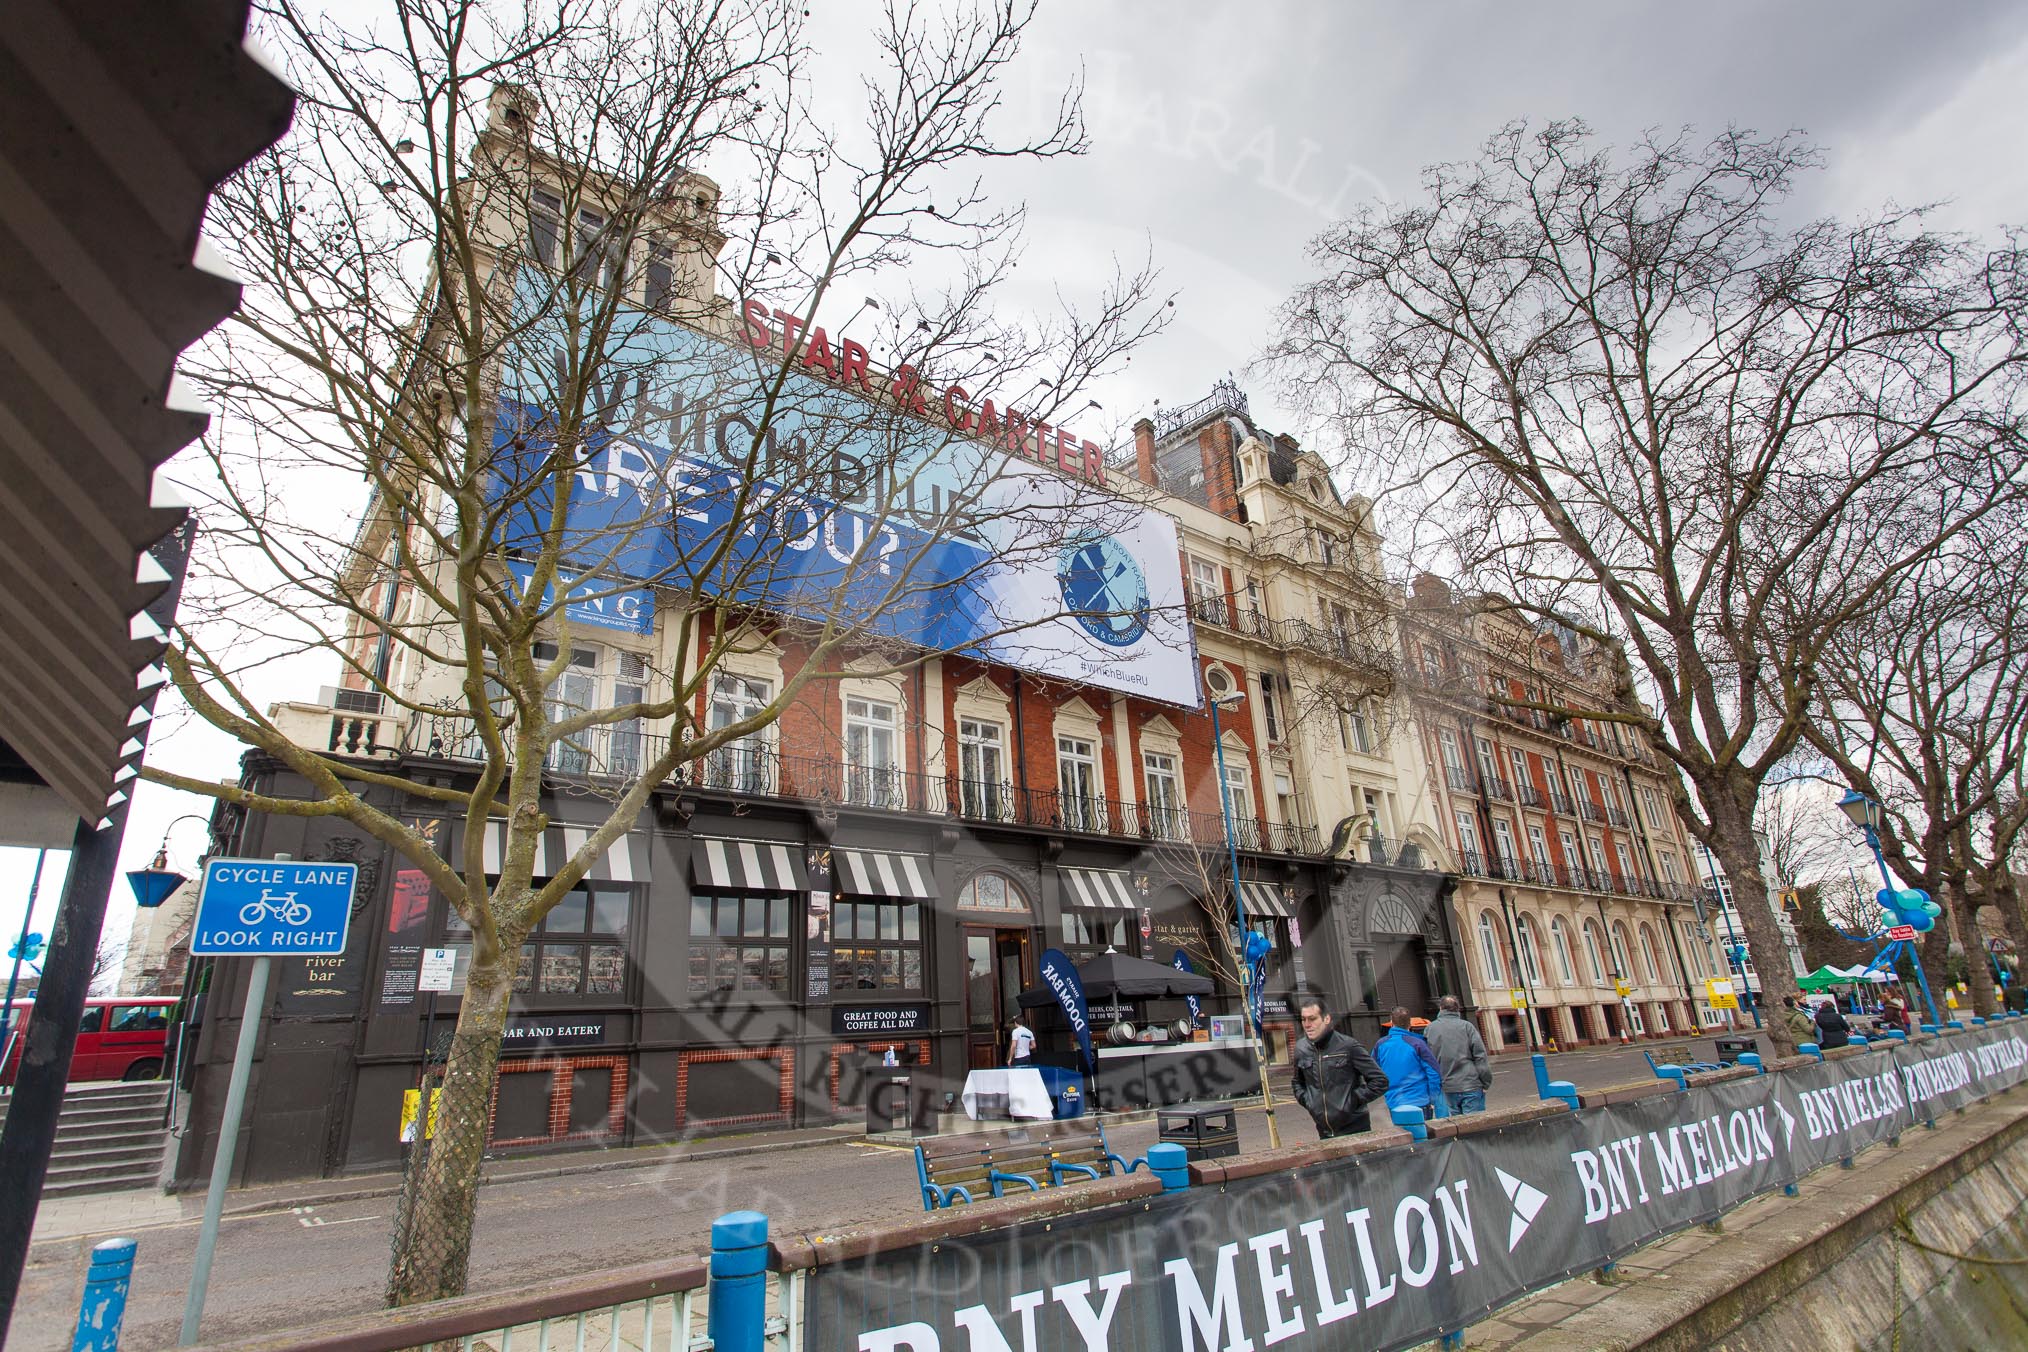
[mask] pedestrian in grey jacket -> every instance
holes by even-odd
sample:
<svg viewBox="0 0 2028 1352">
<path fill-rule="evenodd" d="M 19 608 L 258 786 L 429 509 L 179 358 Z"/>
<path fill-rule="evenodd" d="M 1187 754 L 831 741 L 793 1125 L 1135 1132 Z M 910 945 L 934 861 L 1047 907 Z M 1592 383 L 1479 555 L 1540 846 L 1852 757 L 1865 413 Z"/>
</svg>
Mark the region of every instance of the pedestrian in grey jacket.
<svg viewBox="0 0 2028 1352">
<path fill-rule="evenodd" d="M 1461 1017 L 1459 1000 L 1447 996 L 1440 1001 L 1438 1017 L 1425 1030 L 1426 1039 L 1442 1071 L 1442 1088 L 1452 1114 L 1484 1111 L 1485 1094 L 1493 1079 L 1484 1040 L 1476 1027 Z"/>
</svg>

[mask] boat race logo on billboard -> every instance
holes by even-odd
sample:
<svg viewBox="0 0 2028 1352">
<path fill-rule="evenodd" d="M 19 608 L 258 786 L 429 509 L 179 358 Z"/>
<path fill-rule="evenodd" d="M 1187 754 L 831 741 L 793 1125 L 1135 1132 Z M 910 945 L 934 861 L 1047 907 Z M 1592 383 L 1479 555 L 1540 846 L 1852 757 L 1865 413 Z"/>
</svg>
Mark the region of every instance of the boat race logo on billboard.
<svg viewBox="0 0 2028 1352">
<path fill-rule="evenodd" d="M 625 308 L 606 349 L 563 515 L 563 555 L 571 574 L 595 576 L 616 593 L 633 581 L 667 584 L 909 643 L 1195 709 L 1200 703 L 1175 524 L 1164 514 L 1105 492 L 1102 450 L 1068 429 L 1022 415 L 952 384 L 937 389 L 908 365 L 876 377 L 865 348 L 748 301 L 737 341 L 726 342 L 659 316 Z M 510 363 L 501 391 L 491 494 L 508 552 L 535 553 L 555 518 L 558 369 L 570 369 L 567 345 L 542 339 L 561 321 L 538 319 L 523 357 Z M 531 318 L 556 302 L 526 278 L 518 302 Z"/>
</svg>

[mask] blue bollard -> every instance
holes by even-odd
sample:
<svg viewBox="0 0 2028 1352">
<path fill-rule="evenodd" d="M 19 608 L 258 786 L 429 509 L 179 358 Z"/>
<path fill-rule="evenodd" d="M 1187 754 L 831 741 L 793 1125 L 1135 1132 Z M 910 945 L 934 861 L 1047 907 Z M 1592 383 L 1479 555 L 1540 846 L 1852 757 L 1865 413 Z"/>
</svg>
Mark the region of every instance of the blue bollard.
<svg viewBox="0 0 2028 1352">
<path fill-rule="evenodd" d="M 72 1345 L 72 1352 L 116 1352 L 138 1243 L 132 1238 L 116 1238 L 99 1243 L 93 1247 Z"/>
<path fill-rule="evenodd" d="M 1574 1083 L 1569 1081 L 1551 1081 L 1548 1077 L 1546 1059 L 1542 1053 L 1533 1053 L 1531 1058 L 1540 1100 L 1562 1099 L 1575 1112 L 1579 1107 L 1579 1100 Z"/>
<path fill-rule="evenodd" d="M 1663 1064 L 1655 1067 L 1658 1078 L 1672 1082 L 1679 1091 L 1687 1092 L 1689 1087 L 1687 1083 L 1687 1073 L 1681 1065 Z"/>
<path fill-rule="evenodd" d="M 1967 1022 L 1972 1026 L 1977 1027 L 1981 1027 L 1985 1026 L 1987 1021 L 1983 1017 L 1973 1016 Z"/>
<path fill-rule="evenodd" d="M 1949 1029 L 1953 1029 L 1961 1031 L 1966 1027 L 1961 1020 L 1947 1020 L 1944 1026 Z"/>
<path fill-rule="evenodd" d="M 1146 1155 L 1149 1171 L 1162 1182 L 1164 1192 L 1187 1190 L 1190 1186 L 1187 1153 L 1183 1146 L 1173 1143 L 1160 1143 L 1149 1148 Z"/>
<path fill-rule="evenodd" d="M 1762 1075 L 1766 1073 L 1759 1053 L 1748 1052 L 1740 1055 L 1737 1063 L 1742 1066 L 1751 1066 L 1757 1074 Z"/>
<path fill-rule="evenodd" d="M 737 1211 L 718 1217 L 712 1224 L 707 1298 L 707 1331 L 716 1352 L 764 1352 L 768 1216 L 752 1211 Z"/>
<path fill-rule="evenodd" d="M 1855 1034 L 1849 1037 L 1848 1045 L 1863 1049 L 1869 1046 L 1869 1041 L 1866 1037 Z"/>
<path fill-rule="evenodd" d="M 1899 1043 L 1906 1044 L 1908 1040 L 1907 1033 L 1896 1030 L 1890 1032 L 1885 1036 Z"/>
<path fill-rule="evenodd" d="M 1400 1106 L 1391 1108 L 1391 1116 L 1395 1125 L 1405 1130 L 1417 1141 L 1423 1141 L 1430 1138 L 1422 1108 L 1418 1106 Z"/>
<path fill-rule="evenodd" d="M 1822 1050 L 1818 1043 L 1798 1043 L 1797 1050 L 1799 1054 L 1812 1056 L 1821 1062 L 1824 1058 Z"/>
<path fill-rule="evenodd" d="M 1920 1031 L 1926 1034 L 1935 1035 L 1939 1032 L 1939 1026 L 1934 1023 L 1925 1022 L 1920 1024 Z"/>
</svg>

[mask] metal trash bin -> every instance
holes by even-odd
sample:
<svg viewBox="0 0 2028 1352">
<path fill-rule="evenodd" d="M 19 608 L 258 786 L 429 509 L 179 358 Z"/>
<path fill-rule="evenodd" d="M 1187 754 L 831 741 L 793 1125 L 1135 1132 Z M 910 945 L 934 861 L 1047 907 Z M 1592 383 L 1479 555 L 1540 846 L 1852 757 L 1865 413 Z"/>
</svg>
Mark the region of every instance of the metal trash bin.
<svg viewBox="0 0 2028 1352">
<path fill-rule="evenodd" d="M 1236 1156 L 1239 1152 L 1236 1123 L 1236 1111 L 1230 1104 L 1212 1103 L 1188 1103 L 1156 1110 L 1159 1142 L 1181 1145 L 1190 1161 L 1200 1161 Z"/>
<path fill-rule="evenodd" d="M 1714 1043 L 1717 1061 L 1728 1066 L 1738 1065 L 1741 1054 L 1748 1053 L 1759 1053 L 1758 1039 L 1752 1037 L 1714 1037 Z"/>
<path fill-rule="evenodd" d="M 868 1133 L 904 1132 L 911 1130 L 911 1071 L 888 1067 L 871 1072 L 866 1079 L 866 1129 Z"/>
</svg>

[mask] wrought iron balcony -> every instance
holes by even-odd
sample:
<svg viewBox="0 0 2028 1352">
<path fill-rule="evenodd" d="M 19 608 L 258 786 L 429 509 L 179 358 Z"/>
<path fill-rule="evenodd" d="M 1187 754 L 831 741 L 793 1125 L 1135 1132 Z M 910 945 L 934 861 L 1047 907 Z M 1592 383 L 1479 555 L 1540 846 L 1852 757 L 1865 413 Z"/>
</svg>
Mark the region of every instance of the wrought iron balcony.
<svg viewBox="0 0 2028 1352">
<path fill-rule="evenodd" d="M 1223 849 L 1227 834 L 1223 814 L 1156 804 L 1132 803 L 1060 788 L 1022 789 L 1009 783 L 922 774 L 894 766 L 852 763 L 838 758 L 786 755 L 756 740 L 724 746 L 680 765 L 670 782 L 738 796 L 825 803 L 949 817 L 973 822 L 1042 828 Z M 665 738 L 644 736 L 630 725 L 596 728 L 552 749 L 544 762 L 551 771 L 566 778 L 630 778 L 638 773 L 666 748 Z M 450 760 L 479 761 L 484 750 L 471 720 L 447 715 L 415 719 L 406 750 L 411 754 Z M 1246 815 L 1232 821 L 1232 839 L 1239 849 L 1259 853 L 1319 855 L 1322 845 L 1314 824 L 1277 823 Z"/>
<path fill-rule="evenodd" d="M 1513 786 L 1507 781 L 1497 775 L 1486 775 L 1483 780 L 1491 797 L 1507 801 L 1513 801 L 1515 796 Z"/>
<path fill-rule="evenodd" d="M 1579 815 L 1584 819 L 1591 822 L 1602 824 L 1606 821 L 1606 816 L 1603 810 L 1591 799 L 1582 797 L 1577 800 Z"/>
<path fill-rule="evenodd" d="M 1546 801 L 1541 791 L 1530 783 L 1523 781 L 1517 785 L 1519 800 L 1524 806 L 1536 808 L 1544 808 Z"/>
<path fill-rule="evenodd" d="M 1479 790 L 1478 782 L 1472 771 L 1461 766 L 1445 765 L 1447 783 L 1452 790 L 1457 792 L 1477 794 Z"/>
</svg>

